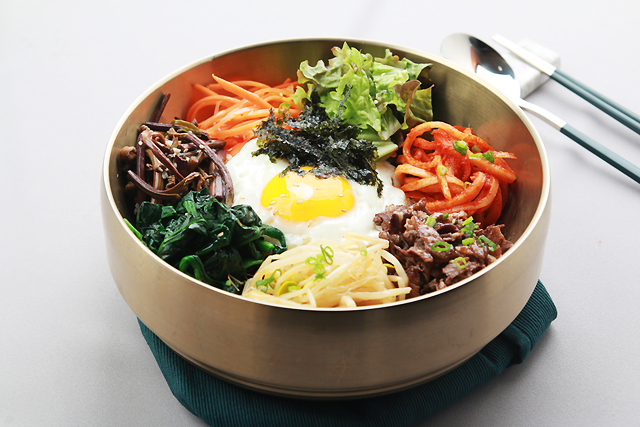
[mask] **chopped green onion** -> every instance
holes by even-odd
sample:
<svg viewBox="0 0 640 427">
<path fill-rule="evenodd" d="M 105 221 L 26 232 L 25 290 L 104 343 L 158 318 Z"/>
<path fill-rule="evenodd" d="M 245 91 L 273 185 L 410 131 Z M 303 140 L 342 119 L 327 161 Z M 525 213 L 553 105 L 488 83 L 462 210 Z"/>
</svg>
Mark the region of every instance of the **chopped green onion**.
<svg viewBox="0 0 640 427">
<path fill-rule="evenodd" d="M 473 218 L 474 217 L 470 216 L 463 222 L 461 230 L 464 234 L 470 237 L 474 237 L 475 235 L 475 230 L 479 227 L 473 222 Z"/>
<path fill-rule="evenodd" d="M 495 251 L 497 249 L 497 245 L 495 243 L 485 236 L 480 236 L 479 239 L 485 243 L 486 243 L 487 247 L 488 245 L 491 252 Z"/>
<path fill-rule="evenodd" d="M 334 252 L 331 247 L 328 246 L 324 247 L 320 245 L 321 252 L 325 263 L 329 265 L 333 264 L 333 260 Z"/>
<path fill-rule="evenodd" d="M 437 166 L 437 172 L 440 176 L 444 176 L 447 172 L 447 168 L 443 165 L 441 164 Z"/>
<path fill-rule="evenodd" d="M 474 223 L 472 227 L 471 225 L 473 224 L 468 225 L 470 226 L 466 226 L 461 229 L 462 232 L 466 235 L 470 237 L 474 237 L 475 235 L 475 225 Z"/>
<path fill-rule="evenodd" d="M 473 153 L 468 155 L 468 157 L 471 159 L 476 159 L 480 158 L 482 154 L 480 153 Z"/>
<path fill-rule="evenodd" d="M 473 243 L 475 239 L 472 237 L 468 237 L 470 238 L 463 239 L 462 242 L 463 245 L 467 246 Z"/>
<path fill-rule="evenodd" d="M 470 149 L 475 153 L 481 153 L 481 149 L 476 145 L 472 145 Z"/>
<path fill-rule="evenodd" d="M 277 279 L 276 275 L 279 277 L 282 273 L 281 269 L 276 269 L 270 276 L 264 279 L 256 281 L 256 288 L 260 290 L 265 293 L 266 293 L 269 287 L 274 288 L 275 288 L 275 284 L 271 283 L 273 282 Z"/>
<path fill-rule="evenodd" d="M 363 256 L 367 256 L 368 253 L 366 248 L 364 248 L 360 250 L 360 254 Z"/>
<path fill-rule="evenodd" d="M 291 292 L 293 290 L 297 290 L 301 289 L 295 281 L 291 280 L 288 280 L 281 284 L 276 296 L 279 296 L 287 292 Z"/>
<path fill-rule="evenodd" d="M 484 158 L 490 162 L 490 163 L 494 163 L 495 159 L 494 153 L 492 151 L 488 151 L 482 154 L 483 159 Z"/>
<path fill-rule="evenodd" d="M 466 155 L 469 148 L 466 142 L 461 140 L 457 140 L 452 142 L 453 146 L 456 151 L 457 152 L 463 156 L 465 156 Z"/>
<path fill-rule="evenodd" d="M 449 215 L 450 214 L 446 213 L 444 215 L 443 213 L 443 218 L 446 219 L 448 219 Z"/>
<path fill-rule="evenodd" d="M 455 264 L 459 269 L 463 269 L 467 267 L 467 262 L 465 258 L 461 256 L 459 257 L 458 257 L 453 260 Z"/>
<path fill-rule="evenodd" d="M 317 279 L 321 279 L 325 277 L 326 270 L 323 264 L 322 264 L 319 263 L 314 266 L 313 270 L 315 274 L 315 278 Z"/>
<path fill-rule="evenodd" d="M 432 243 L 431 249 L 434 251 L 439 252 L 443 252 L 448 250 L 453 246 L 447 242 L 441 241 L 433 244 Z"/>
<path fill-rule="evenodd" d="M 437 222 L 435 218 L 428 216 L 430 217 L 426 217 L 425 222 L 426 225 L 430 227 L 434 227 L 435 226 Z"/>
<path fill-rule="evenodd" d="M 310 256 L 304 261 L 308 265 L 313 266 L 313 271 L 315 274 L 316 279 L 320 279 L 324 278 L 326 273 L 325 264 L 329 265 L 333 264 L 333 260 L 334 252 L 329 246 L 323 247 L 325 246 L 320 245 L 321 253 L 316 256 L 317 257 Z"/>
</svg>

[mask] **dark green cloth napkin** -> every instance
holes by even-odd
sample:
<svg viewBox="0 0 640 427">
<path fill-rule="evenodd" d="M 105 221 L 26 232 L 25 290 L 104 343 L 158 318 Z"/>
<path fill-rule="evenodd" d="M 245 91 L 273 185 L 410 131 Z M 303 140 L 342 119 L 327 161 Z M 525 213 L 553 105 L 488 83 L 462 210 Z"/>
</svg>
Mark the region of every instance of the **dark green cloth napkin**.
<svg viewBox="0 0 640 427">
<path fill-rule="evenodd" d="M 140 321 L 140 328 L 173 394 L 188 410 L 211 426 L 271 427 L 276 426 L 308 427 L 373 426 L 393 427 L 398 426 L 411 426 L 425 419 L 495 377 L 511 365 L 523 362 L 536 345 L 557 315 L 556 307 L 542 283 L 538 282 L 530 299 L 520 314 L 501 334 L 465 363 L 452 371 L 428 383 L 406 390 L 383 396 L 341 401 L 312 401 L 282 398 L 251 391 L 235 386 L 214 377 L 183 359 L 166 345 Z"/>
</svg>

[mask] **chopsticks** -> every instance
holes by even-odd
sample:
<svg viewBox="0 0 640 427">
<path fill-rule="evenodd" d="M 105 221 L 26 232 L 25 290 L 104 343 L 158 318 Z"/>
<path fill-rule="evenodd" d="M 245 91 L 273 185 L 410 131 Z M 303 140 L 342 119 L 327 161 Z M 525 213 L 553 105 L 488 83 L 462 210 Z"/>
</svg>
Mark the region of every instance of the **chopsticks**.
<svg viewBox="0 0 640 427">
<path fill-rule="evenodd" d="M 525 62 L 581 97 L 635 132 L 640 134 L 640 116 L 602 95 L 570 76 L 555 67 L 554 65 L 547 62 L 520 46 L 499 35 L 494 35 L 493 39 Z"/>
<path fill-rule="evenodd" d="M 584 134 L 563 120 L 546 110 L 519 97 L 516 101 L 521 108 L 535 115 L 543 120 L 584 148 L 621 172 L 636 182 L 640 184 L 640 168 L 621 156 Z"/>
<path fill-rule="evenodd" d="M 595 155 L 620 171 L 636 182 L 640 184 L 640 168 L 596 141 L 588 137 L 569 124 L 565 124 L 560 130 L 561 133 L 570 138 Z"/>
</svg>

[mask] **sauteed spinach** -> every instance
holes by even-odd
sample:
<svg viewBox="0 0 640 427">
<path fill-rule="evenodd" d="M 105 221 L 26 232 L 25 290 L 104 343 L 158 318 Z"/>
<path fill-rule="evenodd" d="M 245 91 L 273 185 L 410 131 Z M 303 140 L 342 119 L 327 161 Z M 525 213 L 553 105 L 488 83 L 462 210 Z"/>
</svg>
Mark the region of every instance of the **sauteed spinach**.
<svg viewBox="0 0 640 427">
<path fill-rule="evenodd" d="M 204 188 L 198 192 L 190 191 L 174 206 L 163 205 L 146 202 L 141 203 L 137 214 L 135 227 L 128 223 L 133 232 L 157 255 L 170 264 L 196 279 L 229 292 L 240 294 L 247 276 L 252 275 L 268 255 L 284 252 L 287 248 L 284 234 L 277 228 L 264 224 L 252 208 L 247 205 L 239 205 L 228 207 L 209 194 L 208 189 Z"/>
</svg>

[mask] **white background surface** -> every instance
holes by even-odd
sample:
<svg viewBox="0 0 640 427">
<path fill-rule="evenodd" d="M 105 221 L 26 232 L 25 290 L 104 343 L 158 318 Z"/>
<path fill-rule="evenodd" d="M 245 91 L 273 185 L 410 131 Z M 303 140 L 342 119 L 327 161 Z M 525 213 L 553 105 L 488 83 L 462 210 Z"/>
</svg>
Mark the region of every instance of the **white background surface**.
<svg viewBox="0 0 640 427">
<path fill-rule="evenodd" d="M 227 1 L 223 4 L 203 1 L 67 1 L 1 0 L 0 5 L 0 283 L 0 426 L 97 426 L 110 425 L 202 426 L 171 394 L 139 330 L 136 318 L 118 293 L 106 261 L 98 194 L 104 149 L 117 120 L 140 93 L 168 73 L 192 61 L 236 47 L 275 39 L 316 36 L 361 38 L 392 43 L 439 54 L 441 41 L 452 32 L 468 32 L 489 42 L 496 32 L 516 42 L 526 37 L 561 54 L 562 69 L 634 111 L 640 112 L 638 7 L 628 0 L 511 2 L 415 1 L 332 1 L 292 3 Z M 564 426 L 635 425 L 639 422 L 640 378 L 638 221 L 640 217 L 640 186 L 539 120 L 532 118 L 547 148 L 552 172 L 553 215 L 541 278 L 558 307 L 559 317 L 524 364 L 516 366 L 422 424 L 426 426 L 518 426 L 537 425 Z M 552 81 L 528 97 L 640 166 L 640 137 Z"/>
</svg>

